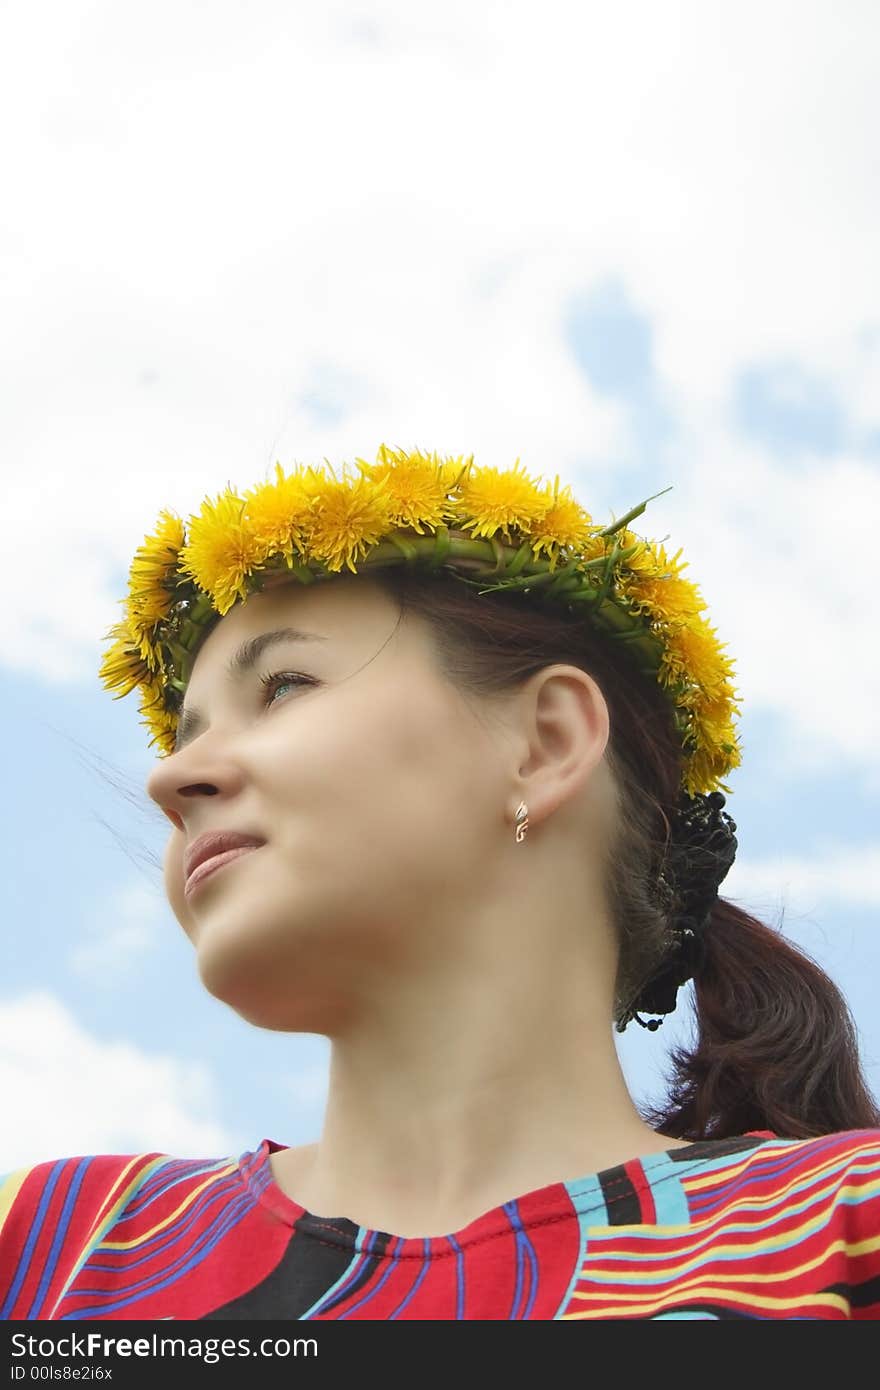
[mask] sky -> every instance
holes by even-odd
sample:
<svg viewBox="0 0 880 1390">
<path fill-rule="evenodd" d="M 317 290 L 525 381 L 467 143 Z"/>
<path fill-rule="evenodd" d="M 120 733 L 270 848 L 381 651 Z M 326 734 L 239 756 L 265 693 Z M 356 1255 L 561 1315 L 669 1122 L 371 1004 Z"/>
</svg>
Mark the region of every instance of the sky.
<svg viewBox="0 0 880 1390">
<path fill-rule="evenodd" d="M 870 1085 L 880 1097 L 878 908 L 880 904 L 880 663 L 873 631 L 874 547 L 880 510 L 880 330 L 877 6 L 860 0 L 488 3 L 319 0 L 192 5 L 8 0 L 0 11 L 0 120 L 4 193 L 0 217 L 0 440 L 6 601 L 0 608 L 0 719 L 5 730 L 0 830 L 3 967 L 0 983 L 0 1171 L 64 1155 L 151 1152 L 200 1157 L 241 1154 L 265 1137 L 296 1145 L 319 1137 L 330 1049 L 326 1039 L 255 1030 L 201 987 L 192 951 L 165 900 L 160 864 L 168 824 L 143 789 L 154 758 L 133 697 L 115 702 L 96 676 L 134 552 L 165 506 L 185 517 L 228 484 L 245 488 L 292 464 L 374 457 L 380 443 L 458 455 L 568 483 L 593 517 L 611 520 L 665 487 L 633 528 L 683 554 L 736 669 L 744 763 L 728 779 L 740 851 L 721 891 L 802 945 L 843 989 L 857 1024 Z M 667 1050 L 689 1035 L 687 998 L 656 1035 L 629 1027 L 618 1046 L 635 1100 L 659 1099 Z"/>
</svg>

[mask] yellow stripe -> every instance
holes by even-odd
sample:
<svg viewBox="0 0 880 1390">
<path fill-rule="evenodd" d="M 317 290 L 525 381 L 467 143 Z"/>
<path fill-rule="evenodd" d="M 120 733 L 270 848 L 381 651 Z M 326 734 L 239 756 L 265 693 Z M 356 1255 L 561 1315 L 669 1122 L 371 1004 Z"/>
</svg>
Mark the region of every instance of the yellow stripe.
<svg viewBox="0 0 880 1390">
<path fill-rule="evenodd" d="M 731 1200 L 709 1218 L 697 1221 L 664 1225 L 656 1228 L 662 1234 L 661 1238 L 684 1236 L 711 1238 L 719 1227 L 729 1225 L 731 1216 L 744 1207 L 781 1207 L 779 1219 L 785 1216 L 783 1198 L 791 1192 L 791 1187 L 778 1190 L 766 1198 L 747 1200 L 748 1194 L 743 1194 L 743 1198 Z M 872 1183 L 855 1185 L 846 1183 L 841 1186 L 833 1179 L 825 1188 L 814 1192 L 806 1199 L 809 1206 L 814 1207 L 833 1193 L 839 1199 L 845 1196 L 853 1196 L 865 1201 L 880 1193 L 880 1175 Z M 606 1225 L 590 1227 L 591 1237 L 595 1239 L 614 1238 L 619 1245 L 621 1232 L 630 1231 L 636 1238 L 645 1227 L 634 1224 L 629 1226 L 614 1226 Z M 764 1229 L 768 1223 L 765 1216 L 750 1222 L 745 1219 L 736 1224 L 745 1231 Z M 828 1214 L 829 1208 L 827 1204 L 821 1210 L 816 1220 Z M 809 1220 L 796 1230 L 804 1230 L 809 1226 Z M 650 1237 L 640 1237 L 647 1241 Z"/>
<path fill-rule="evenodd" d="M 131 1182 L 114 1204 L 114 1196 L 134 1166 L 142 1161 L 144 1155 L 134 1155 L 119 1174 L 106 1196 L 93 1222 L 85 1245 L 90 1246 L 95 1234 L 102 1225 L 108 1212 L 117 1213 L 127 1201 L 135 1189 L 164 1161 L 168 1161 L 167 1156 L 157 1159 L 139 1171 L 137 1178 Z"/>
<path fill-rule="evenodd" d="M 125 1206 L 132 1194 L 141 1186 L 148 1176 L 169 1161 L 169 1156 L 163 1155 L 148 1163 L 128 1185 L 111 1207 L 109 1205 L 120 1185 L 134 1165 L 142 1159 L 144 1155 L 134 1155 L 115 1182 L 90 1230 L 85 1243 L 76 1257 L 69 1274 L 52 1309 L 48 1315 L 51 1320 L 59 1304 L 63 1301 L 94 1247 L 95 1238 L 101 1229 L 108 1229 L 121 1209 Z"/>
<path fill-rule="evenodd" d="M 804 1200 L 813 1205 L 831 1193 L 839 1192 L 868 1198 L 880 1191 L 880 1177 L 875 1163 L 867 1166 L 850 1165 L 843 1175 L 836 1173 L 831 1174 L 824 1187 L 815 1187 L 820 1180 L 814 1172 L 806 1181 L 803 1174 L 798 1175 L 784 1186 L 775 1188 L 769 1194 L 759 1195 L 747 1190 L 729 1200 L 723 1210 L 732 1211 L 747 1207 L 760 1210 L 777 1206 L 784 1206 L 787 1199 L 799 1190 L 804 1192 Z M 851 1179 L 861 1173 L 873 1176 L 873 1182 L 855 1184 L 847 1181 L 840 1187 L 841 1175 Z M 719 1219 L 717 1213 L 691 1225 L 691 1229 L 708 1228 Z M 683 1183 L 686 1192 L 690 1193 L 693 1188 Z M 810 1194 L 805 1193 L 810 1187 L 814 1189 Z"/>
<path fill-rule="evenodd" d="M 848 1318 L 851 1313 L 849 1301 L 837 1294 L 823 1293 L 793 1297 L 785 1299 L 756 1296 L 747 1299 L 732 1291 L 706 1284 L 690 1287 L 687 1301 L 679 1297 L 679 1290 L 671 1291 L 665 1298 L 645 1299 L 643 1295 L 635 1295 L 630 1299 L 616 1294 L 622 1301 L 616 1304 L 607 1304 L 601 1309 L 564 1313 L 561 1318 L 603 1318 L 639 1309 L 642 1316 L 658 1311 L 674 1311 L 676 1307 L 685 1302 L 718 1300 L 724 1304 L 748 1310 L 758 1308 L 776 1311 L 814 1307 L 840 1309 Z M 575 1293 L 573 1297 L 583 1299 L 584 1295 Z"/>
<path fill-rule="evenodd" d="M 53 1316 L 56 1309 L 67 1294 L 89 1256 L 96 1249 L 121 1248 L 109 1243 L 93 1244 L 94 1238 L 101 1227 L 105 1230 L 109 1229 L 118 1213 L 125 1205 L 135 1190 L 157 1169 L 171 1161 L 169 1155 L 162 1155 L 146 1165 L 129 1185 L 109 1210 L 108 1205 L 118 1187 L 132 1167 L 143 1155 L 136 1155 L 126 1166 L 104 1203 L 101 1214 L 92 1227 L 87 1241 L 77 1257 L 69 1275 L 49 1316 Z M 147 1237 L 142 1235 L 139 1240 L 129 1243 L 135 1246 Z M 234 1161 L 224 1172 L 230 1171 L 238 1165 Z"/>
<path fill-rule="evenodd" d="M 871 1175 L 874 1181 L 866 1183 L 856 1183 L 846 1182 L 840 1187 L 840 1174 L 831 1174 L 824 1187 L 815 1187 L 819 1179 L 813 1174 L 808 1181 L 795 1180 L 764 1195 L 746 1192 L 731 1198 L 724 1210 L 736 1210 L 748 1207 L 760 1210 L 786 1204 L 786 1199 L 800 1191 L 808 1205 L 814 1205 L 831 1193 L 854 1195 L 867 1199 L 880 1192 L 880 1174 L 877 1169 L 877 1165 L 872 1163 L 868 1166 L 850 1165 L 845 1174 L 848 1179 L 863 1173 Z M 708 1226 L 718 1219 L 717 1214 L 702 1220 L 698 1226 Z M 813 1191 L 807 1194 L 806 1189 L 813 1187 Z"/>
<path fill-rule="evenodd" d="M 767 1148 L 753 1151 L 739 1163 L 701 1175 L 682 1174 L 682 1184 L 690 1191 L 702 1191 L 721 1184 L 745 1171 L 755 1163 L 767 1156 Z M 791 1181 L 796 1182 L 806 1177 L 821 1173 L 834 1166 L 844 1166 L 852 1171 L 852 1157 L 837 1151 L 831 1154 L 817 1155 L 814 1165 L 805 1171 L 801 1169 Z M 869 1150 L 876 1158 L 880 1158 L 880 1145 L 869 1146 Z M 864 1156 L 865 1146 L 861 1143 L 855 1156 L 860 1161 Z M 780 1154 L 785 1153 L 785 1146 L 781 1146 L 773 1151 Z M 877 1163 L 873 1163 L 864 1171 L 874 1171 Z"/>
<path fill-rule="evenodd" d="M 9 1210 L 14 1202 L 27 1176 L 39 1166 L 47 1169 L 41 1188 L 41 1195 L 45 1192 L 48 1170 L 58 1161 L 66 1164 L 78 1162 L 74 1157 L 19 1169 L 10 1175 L 0 1192 L 0 1232 Z M 113 1199 L 113 1195 L 132 1168 L 144 1156 L 135 1154 L 115 1181 L 104 1201 L 93 1223 L 86 1242 L 89 1245 L 95 1232 L 101 1224 L 105 1213 Z M 167 1157 L 153 1163 L 132 1182 L 116 1203 L 116 1209 L 126 1202 L 131 1193 L 149 1172 L 153 1171 L 162 1161 L 167 1161 Z"/>
<path fill-rule="evenodd" d="M 237 1170 L 238 1162 L 233 1160 L 227 1166 L 212 1173 L 180 1203 L 178 1207 L 155 1226 L 142 1232 L 134 1239 L 127 1241 L 103 1241 L 98 1248 L 107 1251 L 129 1250 L 140 1246 L 164 1229 L 178 1218 L 203 1192 L 220 1178 Z"/>
<path fill-rule="evenodd" d="M 851 1259 L 880 1250 L 880 1235 L 852 1244 L 840 1238 L 832 1242 L 818 1255 L 800 1265 L 768 1273 L 738 1274 L 715 1270 L 713 1277 L 732 1282 L 772 1282 L 793 1279 L 818 1267 L 834 1254 L 843 1253 Z M 638 1273 L 619 1273 L 611 1269 L 607 1270 L 598 1265 L 582 1269 L 580 1277 L 587 1282 L 596 1283 L 602 1277 L 614 1284 L 626 1284 L 671 1281 L 706 1262 L 698 1259 L 664 1266 L 661 1270 Z M 730 1246 L 721 1246 L 709 1252 L 709 1261 L 735 1251 L 745 1261 L 751 1261 L 766 1252 L 763 1247 L 742 1249 Z"/>
<path fill-rule="evenodd" d="M 8 1174 L 5 1181 L 0 1189 L 0 1235 L 7 1217 L 26 1178 L 33 1169 L 33 1164 L 14 1171 Z"/>
</svg>

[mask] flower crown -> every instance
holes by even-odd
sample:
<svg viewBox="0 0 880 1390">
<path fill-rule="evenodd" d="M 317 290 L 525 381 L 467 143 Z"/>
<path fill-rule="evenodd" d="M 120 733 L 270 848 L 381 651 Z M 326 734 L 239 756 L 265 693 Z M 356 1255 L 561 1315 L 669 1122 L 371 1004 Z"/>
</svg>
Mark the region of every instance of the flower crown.
<svg viewBox="0 0 880 1390">
<path fill-rule="evenodd" d="M 669 560 L 662 545 L 633 534 L 628 524 L 645 510 L 650 497 L 609 526 L 597 526 L 566 488 L 529 478 L 517 462 L 509 470 L 474 466 L 473 459 L 391 449 L 382 445 L 374 465 L 357 458 L 358 474 L 296 465 L 288 474 L 276 463 L 276 477 L 239 494 L 230 486 L 184 523 L 166 509 L 133 558 L 123 620 L 110 627 L 99 679 L 120 698 L 139 687 L 143 720 L 164 756 L 173 752 L 180 707 L 196 649 L 206 627 L 247 596 L 284 579 L 309 584 L 347 569 L 353 573 L 404 563 L 445 570 L 484 593 L 512 591 L 563 604 L 625 650 L 638 671 L 660 684 L 671 700 L 683 750 L 682 790 L 689 795 L 729 789 L 720 779 L 742 761 L 734 723 L 733 665 L 702 612 L 707 608 L 696 586 L 681 576 L 680 550 Z"/>
</svg>

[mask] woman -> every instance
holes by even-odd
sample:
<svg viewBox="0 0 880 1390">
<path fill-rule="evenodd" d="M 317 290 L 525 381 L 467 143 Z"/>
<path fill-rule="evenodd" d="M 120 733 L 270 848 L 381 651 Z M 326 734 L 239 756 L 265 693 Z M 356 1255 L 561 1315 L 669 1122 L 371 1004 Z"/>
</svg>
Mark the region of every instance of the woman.
<svg viewBox="0 0 880 1390">
<path fill-rule="evenodd" d="M 173 825 L 165 859 L 166 891 L 209 991 L 258 1028 L 326 1034 L 332 1045 L 329 1095 L 320 1139 L 297 1149 L 267 1140 L 236 1158 L 185 1160 L 154 1154 L 67 1159 L 12 1173 L 0 1189 L 0 1316 L 48 1318 L 848 1318 L 880 1315 L 880 1117 L 862 1077 L 849 1010 L 832 982 L 788 942 L 716 893 L 737 848 L 720 780 L 740 762 L 731 667 L 680 564 L 628 528 L 645 503 L 611 527 L 598 526 L 570 495 L 521 474 L 383 448 L 358 477 L 306 468 L 205 504 L 187 528 L 168 511 L 135 557 L 125 611 L 101 670 L 108 688 L 143 693 L 141 711 L 161 752 L 147 789 Z M 697 1045 L 678 1059 L 667 1109 L 643 1118 L 626 1090 L 610 1024 L 656 1026 L 694 975 Z"/>
</svg>

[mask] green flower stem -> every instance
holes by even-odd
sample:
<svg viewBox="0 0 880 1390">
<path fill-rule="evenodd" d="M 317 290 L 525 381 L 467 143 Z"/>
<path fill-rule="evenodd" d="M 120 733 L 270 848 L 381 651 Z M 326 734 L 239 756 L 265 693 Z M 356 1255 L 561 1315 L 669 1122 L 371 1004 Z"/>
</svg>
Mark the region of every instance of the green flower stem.
<svg viewBox="0 0 880 1390">
<path fill-rule="evenodd" d="M 188 616 L 190 621 L 198 625 L 208 616 L 213 612 L 213 603 L 210 595 L 201 591 Z"/>
<path fill-rule="evenodd" d="M 557 569 L 554 580 L 547 591 L 547 597 L 555 597 L 564 593 L 571 587 L 575 588 L 580 586 L 579 572 L 581 567 L 579 560 L 575 559 L 561 569 Z M 569 584 L 574 577 L 574 585 Z"/>
<path fill-rule="evenodd" d="M 411 562 L 415 561 L 417 557 L 417 553 L 411 541 L 398 532 L 393 534 L 390 538 L 391 543 L 397 547 L 407 562 Z"/>
<path fill-rule="evenodd" d="M 436 570 L 445 562 L 450 548 L 450 535 L 448 526 L 441 523 L 436 530 L 431 558 L 427 568 L 431 570 Z"/>
<path fill-rule="evenodd" d="M 518 591 L 547 588 L 546 598 L 591 604 L 596 622 L 609 636 L 627 641 L 655 672 L 663 648 L 646 630 L 639 618 L 625 610 L 610 597 L 615 570 L 640 548 L 640 542 L 621 550 L 619 536 L 608 553 L 587 561 L 576 557 L 553 569 L 549 558 L 536 558 L 528 539 L 515 548 L 496 537 L 478 539 L 440 523 L 433 534 L 420 535 L 401 528 L 374 545 L 358 563 L 358 570 L 414 563 L 433 570 L 445 564 L 455 568 L 458 577 L 478 588 L 481 594 L 507 590 Z M 200 591 L 168 650 L 184 682 L 169 681 L 176 689 L 184 689 L 192 662 L 192 649 L 203 634 L 204 623 L 216 616 L 211 596 Z M 246 580 L 254 592 L 293 579 L 308 585 L 337 574 L 318 562 L 294 565 L 283 556 L 283 563 L 267 566 Z M 612 535 L 645 509 L 649 498 L 599 535 Z M 587 572 L 604 571 L 599 589 L 584 582 Z M 473 581 L 466 578 L 467 569 L 476 573 Z M 484 582 L 498 576 L 498 583 Z"/>
<path fill-rule="evenodd" d="M 649 502 L 671 490 L 673 485 L 646 499 L 628 512 L 610 526 L 597 533 L 602 536 L 609 536 L 614 534 L 644 512 L 645 508 Z"/>
<path fill-rule="evenodd" d="M 184 620 L 179 630 L 178 637 L 180 646 L 187 651 L 191 651 L 196 642 L 199 638 L 202 624 L 196 621 L 190 616 Z"/>
<path fill-rule="evenodd" d="M 504 591 L 518 591 L 534 589 L 552 585 L 558 578 L 558 572 L 545 571 L 527 575 L 520 579 L 511 581 L 501 581 L 497 584 L 481 587 L 480 592 L 485 593 Z"/>
<path fill-rule="evenodd" d="M 496 561 L 494 573 L 500 574 L 504 573 L 506 564 L 506 558 L 509 550 L 504 547 L 498 539 L 496 535 L 490 538 L 490 544 Z"/>
<path fill-rule="evenodd" d="M 525 541 L 516 552 L 512 560 L 507 567 L 505 572 L 507 576 L 514 578 L 520 574 L 524 566 L 532 555 L 532 548 L 530 542 Z"/>
<path fill-rule="evenodd" d="M 291 567 L 291 571 L 300 582 L 307 585 L 314 583 L 314 575 L 307 565 L 296 565 Z"/>
<path fill-rule="evenodd" d="M 652 674 L 656 675 L 664 650 L 663 645 L 657 636 L 646 630 L 638 616 L 630 613 L 611 597 L 607 596 L 593 607 L 593 620 L 609 638 L 626 642 L 637 655 L 643 656 Z M 586 589 L 567 596 L 567 601 L 598 599 L 597 590 Z"/>
<path fill-rule="evenodd" d="M 263 574 L 263 589 L 271 589 L 281 583 L 290 582 L 291 578 L 305 585 L 310 585 L 316 582 L 316 576 L 312 569 L 306 565 L 298 564 L 285 560 L 284 564 L 273 567 Z"/>
<path fill-rule="evenodd" d="M 607 561 L 602 583 L 596 602 L 596 608 L 600 607 L 608 595 L 612 586 L 614 566 L 617 560 L 620 548 L 618 535 L 615 539 L 611 552 L 606 558 Z"/>
<path fill-rule="evenodd" d="M 171 639 L 166 644 L 167 649 L 176 667 L 182 668 L 188 665 L 191 655 L 189 649 L 177 640 Z"/>
<path fill-rule="evenodd" d="M 395 532 L 394 539 L 387 537 L 373 546 L 361 562 L 362 566 L 405 563 L 406 559 L 427 561 L 435 558 L 437 547 L 436 537 L 430 535 L 420 536 L 416 534 Z M 449 546 L 446 558 L 478 560 L 490 564 L 497 563 L 496 556 L 487 540 L 475 540 L 447 530 Z M 405 556 L 398 541 L 405 541 L 409 554 Z"/>
</svg>

